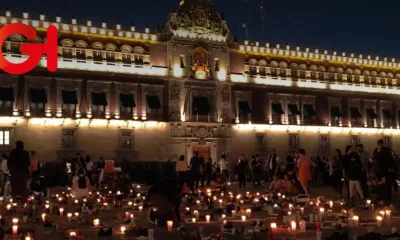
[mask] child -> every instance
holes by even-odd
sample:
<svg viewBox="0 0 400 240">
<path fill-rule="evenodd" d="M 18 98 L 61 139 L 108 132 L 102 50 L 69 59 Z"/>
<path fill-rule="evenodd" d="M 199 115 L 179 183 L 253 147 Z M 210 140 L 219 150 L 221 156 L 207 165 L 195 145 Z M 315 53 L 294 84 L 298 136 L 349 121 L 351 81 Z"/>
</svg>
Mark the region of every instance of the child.
<svg viewBox="0 0 400 240">
<path fill-rule="evenodd" d="M 283 185 L 283 181 L 281 179 L 280 180 L 278 175 L 274 175 L 273 177 L 273 181 L 270 183 L 269 188 L 269 192 L 273 193 L 274 194 L 275 194 L 281 191 Z"/>
<path fill-rule="evenodd" d="M 298 193 L 298 189 L 296 187 L 294 181 L 290 179 L 289 175 L 286 174 L 284 177 L 284 181 L 282 189 L 282 192 L 287 195 L 292 196 L 296 196 Z"/>
<path fill-rule="evenodd" d="M 90 182 L 88 178 L 85 173 L 85 171 L 83 168 L 79 168 L 79 169 L 76 176 L 75 175 L 72 182 L 73 187 L 72 188 L 72 194 L 77 198 L 89 197 Z"/>
<path fill-rule="evenodd" d="M 44 178 L 40 176 L 41 175 L 37 172 L 32 174 L 32 180 L 30 188 L 33 194 L 36 195 L 46 196 L 47 192 L 47 187 Z"/>
</svg>

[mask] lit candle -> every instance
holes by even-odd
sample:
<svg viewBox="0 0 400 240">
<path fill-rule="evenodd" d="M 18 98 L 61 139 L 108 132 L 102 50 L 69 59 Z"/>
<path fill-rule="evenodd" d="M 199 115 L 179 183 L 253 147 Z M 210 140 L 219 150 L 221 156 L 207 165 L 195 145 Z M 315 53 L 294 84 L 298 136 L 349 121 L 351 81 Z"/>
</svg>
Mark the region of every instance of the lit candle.
<svg viewBox="0 0 400 240">
<path fill-rule="evenodd" d="M 381 227 L 382 225 L 382 220 L 383 220 L 382 216 L 377 216 L 376 219 L 377 219 L 377 223 L 378 227 Z"/>
<path fill-rule="evenodd" d="M 246 221 L 246 216 L 244 215 L 241 216 L 242 221 Z"/>
<path fill-rule="evenodd" d="M 227 224 L 227 220 L 223 220 L 223 225 L 226 225 Z"/>
<path fill-rule="evenodd" d="M 173 221 L 167 221 L 167 227 L 169 232 L 173 231 L 172 230 L 173 225 Z"/>
<path fill-rule="evenodd" d="M 127 227 L 122 226 L 120 229 L 122 234 L 125 234 L 126 228 Z"/>
<path fill-rule="evenodd" d="M 389 210 L 387 210 L 385 211 L 386 217 L 389 221 L 391 218 L 391 211 Z"/>
<path fill-rule="evenodd" d="M 134 224 L 135 219 L 134 218 L 134 214 L 130 214 L 131 224 Z"/>
<path fill-rule="evenodd" d="M 196 218 L 192 218 L 192 223 L 196 223 Z"/>
<path fill-rule="evenodd" d="M 199 218 L 199 213 L 196 209 L 193 213 L 196 219 L 198 220 Z"/>
<path fill-rule="evenodd" d="M 16 225 L 18 224 L 19 219 L 17 218 L 13 218 L 12 221 L 13 224 Z"/>
<path fill-rule="evenodd" d="M 251 214 L 251 209 L 247 209 L 246 212 L 246 216 L 250 218 Z"/>
<path fill-rule="evenodd" d="M 12 232 L 15 236 L 18 232 L 18 226 L 17 225 L 13 225 L 12 228 Z"/>
<path fill-rule="evenodd" d="M 320 208 L 319 211 L 320 209 L 320 214 L 324 214 L 325 210 L 324 208 Z"/>
<path fill-rule="evenodd" d="M 134 204 L 132 202 L 128 202 L 128 206 L 132 206 Z"/>
<path fill-rule="evenodd" d="M 226 217 L 226 215 L 224 214 L 222 214 L 222 219 L 225 219 Z"/>
<path fill-rule="evenodd" d="M 79 212 L 76 212 L 74 213 L 75 217 L 79 217 Z"/>
<path fill-rule="evenodd" d="M 93 222 L 94 227 L 98 228 L 96 227 L 98 227 L 100 222 L 99 219 L 94 219 Z"/>
<path fill-rule="evenodd" d="M 130 212 L 125 212 L 125 217 L 126 219 L 130 217 Z"/>
<path fill-rule="evenodd" d="M 277 229 L 277 224 L 275 223 L 271 223 L 271 225 L 270 226 L 272 231 L 276 231 Z"/>
<path fill-rule="evenodd" d="M 210 215 L 206 215 L 206 222 L 209 223 L 210 221 Z"/>
<path fill-rule="evenodd" d="M 27 237 L 26 235 L 25 240 L 31 240 L 31 239 L 28 235 Z"/>
<path fill-rule="evenodd" d="M 290 211 L 291 210 L 293 209 L 293 205 L 291 204 L 288 205 Z"/>
<path fill-rule="evenodd" d="M 138 209 L 139 207 L 139 212 L 142 212 L 143 210 L 143 206 L 139 206 Z"/>
<path fill-rule="evenodd" d="M 43 213 L 41 216 L 43 222 L 45 222 L 46 218 L 46 214 Z"/>
<path fill-rule="evenodd" d="M 77 198 L 75 201 L 75 204 L 78 204 L 79 202 L 79 200 Z"/>
<path fill-rule="evenodd" d="M 330 201 L 329 204 L 330 204 L 330 208 L 333 208 L 333 201 Z"/>
<path fill-rule="evenodd" d="M 49 204 L 45 204 L 45 209 L 48 210 L 50 206 Z"/>
<path fill-rule="evenodd" d="M 295 221 L 292 221 L 291 224 L 291 229 L 294 233 L 296 231 L 297 227 L 297 225 Z"/>
<path fill-rule="evenodd" d="M 76 232 L 70 232 L 70 237 L 76 237 Z"/>
<path fill-rule="evenodd" d="M 63 216 L 64 208 L 59 208 L 59 212 L 61 216 L 62 214 Z"/>
<path fill-rule="evenodd" d="M 371 200 L 366 200 L 366 204 L 369 208 L 371 204 Z"/>
<path fill-rule="evenodd" d="M 201 204 L 200 200 L 196 200 L 196 204 L 199 205 Z"/>
<path fill-rule="evenodd" d="M 301 214 L 304 214 L 304 208 L 302 206 L 300 209 Z"/>
<path fill-rule="evenodd" d="M 69 223 L 71 221 L 72 217 L 72 213 L 68 213 L 67 216 Z"/>
<path fill-rule="evenodd" d="M 353 216 L 353 220 L 354 226 L 358 226 L 359 222 L 359 217 L 357 216 Z"/>
<path fill-rule="evenodd" d="M 7 204 L 6 209 L 8 210 L 6 211 L 10 211 L 12 206 L 11 204 Z"/>
</svg>

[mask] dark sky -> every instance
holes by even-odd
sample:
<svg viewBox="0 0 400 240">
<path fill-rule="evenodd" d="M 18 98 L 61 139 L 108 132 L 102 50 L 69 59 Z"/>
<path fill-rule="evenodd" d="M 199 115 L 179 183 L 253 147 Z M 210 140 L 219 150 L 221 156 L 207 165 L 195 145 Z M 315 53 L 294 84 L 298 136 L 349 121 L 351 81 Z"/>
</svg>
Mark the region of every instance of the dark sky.
<svg viewBox="0 0 400 240">
<path fill-rule="evenodd" d="M 251 41 L 278 43 L 285 45 L 297 46 L 323 50 L 351 53 L 392 58 L 393 57 L 400 59 L 400 23 L 398 15 L 400 4 L 399 0 L 334 0 L 241 0 L 213 0 L 218 10 L 223 13 L 233 34 L 237 36 L 241 43 L 246 37 L 246 30 L 241 27 L 242 23 L 248 21 L 248 36 Z M 11 9 L 14 15 L 21 16 L 22 11 L 26 10 L 37 18 L 39 13 L 43 12 L 53 19 L 58 12 L 64 20 L 70 21 L 71 17 L 74 13 L 79 23 L 84 23 L 88 20 L 92 20 L 99 26 L 102 19 L 114 27 L 118 21 L 127 29 L 133 21 L 139 31 L 143 31 L 145 26 L 152 28 L 164 23 L 173 5 L 178 6 L 179 0 L 29 0 L 3 0 L 0 6 L 3 15 L 6 9 Z M 264 2 L 265 15 L 264 34 L 260 6 Z"/>
</svg>

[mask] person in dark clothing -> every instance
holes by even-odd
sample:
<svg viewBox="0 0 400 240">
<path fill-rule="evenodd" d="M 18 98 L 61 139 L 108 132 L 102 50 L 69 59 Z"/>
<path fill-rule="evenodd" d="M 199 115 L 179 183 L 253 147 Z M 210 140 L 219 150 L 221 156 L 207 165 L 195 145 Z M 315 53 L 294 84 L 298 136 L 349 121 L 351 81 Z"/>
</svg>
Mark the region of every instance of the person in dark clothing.
<svg viewBox="0 0 400 240">
<path fill-rule="evenodd" d="M 211 182 L 212 174 L 213 165 L 212 164 L 212 159 L 210 156 L 207 161 L 205 163 L 205 169 L 203 175 L 204 173 L 204 177 L 206 181 L 207 186 L 210 186 Z M 203 183 L 202 181 L 202 185 L 203 187 Z"/>
<path fill-rule="evenodd" d="M 12 197 L 16 199 L 16 198 L 21 197 L 24 201 L 28 194 L 27 189 L 27 183 L 29 171 L 30 161 L 30 157 L 28 152 L 24 150 L 24 145 L 22 141 L 16 141 L 16 149 L 12 150 L 9 157 L 7 164 L 11 174 L 11 193 Z"/>
<path fill-rule="evenodd" d="M 156 207 L 157 211 L 153 212 L 150 209 L 149 216 L 149 220 L 154 223 L 157 219 L 158 225 L 166 225 L 167 221 L 172 220 L 175 224 L 181 221 L 180 213 L 179 208 L 181 203 L 182 191 L 179 187 L 179 182 L 175 179 L 163 179 L 150 187 L 148 191 L 148 197 L 152 204 L 152 209 Z"/>
<path fill-rule="evenodd" d="M 47 190 L 47 186 L 44 178 L 40 176 L 40 174 L 39 173 L 35 173 L 32 177 L 33 178 L 31 184 L 31 188 L 32 193 L 37 194 L 41 194 L 44 196 L 46 196 Z"/>
<path fill-rule="evenodd" d="M 341 200 L 342 196 L 342 184 L 343 186 L 342 179 L 343 174 L 342 169 L 342 155 L 340 150 L 336 149 L 334 155 L 329 164 L 330 168 L 329 167 L 329 172 L 330 174 L 332 187 L 333 187 L 336 193 Z"/>
<path fill-rule="evenodd" d="M 372 158 L 375 160 L 375 168 L 379 170 L 385 177 L 385 180 L 386 184 L 389 184 L 386 189 L 387 193 L 387 198 L 389 202 L 391 200 L 392 190 L 392 184 L 394 176 L 394 160 L 392 152 L 390 149 L 384 146 L 384 141 L 381 139 L 377 141 L 377 148 L 374 150 Z"/>
<path fill-rule="evenodd" d="M 362 163 L 359 155 L 351 151 L 353 150 L 349 150 L 350 154 L 349 155 L 351 160 L 349 164 L 347 177 L 349 181 L 350 197 L 351 201 L 355 195 L 355 191 L 356 189 L 358 193 L 362 200 L 364 200 L 364 196 L 360 180 L 361 182 L 363 172 L 362 171 Z"/>
<path fill-rule="evenodd" d="M 256 187 L 260 187 L 261 185 L 262 166 L 261 158 L 260 160 L 259 156 L 254 157 L 253 155 L 251 164 L 253 176 L 253 186 Z"/>
<path fill-rule="evenodd" d="M 192 179 L 194 184 L 194 188 L 198 188 L 199 187 L 199 183 L 201 176 L 200 172 L 201 164 L 202 164 L 200 159 L 198 156 L 198 152 L 195 152 L 194 155 L 190 161 L 190 169 L 192 177 Z"/>
<path fill-rule="evenodd" d="M 345 154 L 342 158 L 342 175 L 345 185 L 347 192 L 347 199 L 350 200 L 350 192 L 348 176 L 349 167 L 351 162 L 351 155 L 357 154 L 356 153 L 352 151 L 352 147 L 351 145 L 347 145 L 345 150 Z"/>
<path fill-rule="evenodd" d="M 393 151 L 392 150 L 394 162 L 394 170 L 392 182 L 394 192 L 398 193 L 398 189 L 399 187 L 397 182 L 398 178 L 398 174 L 399 172 L 398 170 L 400 162 L 400 159 L 398 155 Z"/>
<path fill-rule="evenodd" d="M 273 176 L 278 173 L 278 167 L 279 157 L 276 153 L 275 149 L 271 149 L 269 154 L 269 158 L 267 162 L 267 168 L 269 172 L 269 180 L 271 181 L 273 180 Z"/>
<path fill-rule="evenodd" d="M 246 173 L 248 165 L 247 161 L 245 158 L 244 154 L 241 154 L 240 158 L 239 158 L 238 162 L 235 167 L 235 172 L 237 175 L 238 176 L 239 188 L 246 188 Z"/>
</svg>

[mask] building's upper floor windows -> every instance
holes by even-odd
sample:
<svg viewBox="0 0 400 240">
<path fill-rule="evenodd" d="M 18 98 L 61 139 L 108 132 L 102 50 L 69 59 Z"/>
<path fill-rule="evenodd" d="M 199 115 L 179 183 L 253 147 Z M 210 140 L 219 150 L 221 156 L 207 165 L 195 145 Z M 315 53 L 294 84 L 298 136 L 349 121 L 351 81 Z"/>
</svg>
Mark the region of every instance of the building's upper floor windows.
<svg viewBox="0 0 400 240">
<path fill-rule="evenodd" d="M 95 113 L 101 114 L 105 112 L 105 108 L 108 104 L 106 94 L 105 92 L 91 92 L 92 111 Z"/>
<path fill-rule="evenodd" d="M 136 105 L 133 94 L 125 94 L 121 93 L 120 96 L 120 109 L 121 113 L 132 113 L 134 107 L 135 109 Z"/>
<path fill-rule="evenodd" d="M 3 109 L 8 109 L 12 108 L 12 107 L 14 100 L 14 95 L 13 88 L 11 87 L 0 87 L 0 108 Z"/>
<path fill-rule="evenodd" d="M 10 136 L 11 131 L 8 129 L 0 129 L 0 146 L 6 146 L 10 145 Z"/>
<path fill-rule="evenodd" d="M 32 110 L 44 110 L 45 106 L 45 105 L 47 102 L 47 96 L 46 89 L 44 88 L 31 88 L 29 93 L 30 101 L 30 106 Z"/>
<path fill-rule="evenodd" d="M 62 90 L 62 107 L 64 111 L 72 111 L 72 112 L 76 110 L 76 106 L 78 103 L 76 92 L 75 90 Z"/>
</svg>

